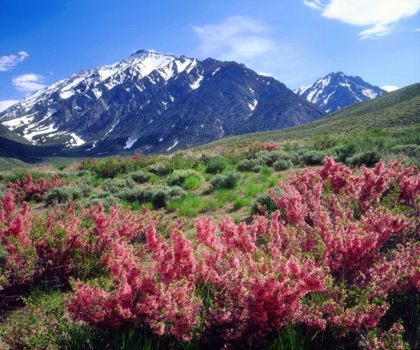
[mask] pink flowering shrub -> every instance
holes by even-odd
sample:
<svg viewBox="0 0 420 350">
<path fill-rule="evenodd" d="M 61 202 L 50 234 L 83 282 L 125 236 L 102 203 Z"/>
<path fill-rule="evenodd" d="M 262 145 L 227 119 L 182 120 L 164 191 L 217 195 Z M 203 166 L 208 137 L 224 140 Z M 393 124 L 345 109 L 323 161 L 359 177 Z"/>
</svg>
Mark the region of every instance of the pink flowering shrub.
<svg viewBox="0 0 420 350">
<path fill-rule="evenodd" d="M 262 149 L 265 150 L 272 151 L 276 150 L 280 150 L 280 146 L 278 144 L 274 143 L 263 142 L 262 145 Z"/>
<path fill-rule="evenodd" d="M 12 192 L 17 201 L 27 201 L 34 200 L 38 202 L 42 201 L 45 197 L 48 190 L 58 187 L 69 185 L 69 181 L 65 180 L 61 180 L 56 173 L 51 180 L 47 180 L 43 178 L 34 181 L 31 174 L 29 172 L 22 181 L 19 180 L 15 183 L 10 183 L 7 188 Z"/>
<path fill-rule="evenodd" d="M 342 333 L 375 327 L 388 308 L 387 299 L 390 295 L 400 295 L 420 292 L 420 246 L 419 242 L 420 176 L 417 169 L 405 167 L 399 162 L 391 162 L 387 165 L 380 161 L 373 170 L 362 168 L 362 175 L 358 175 L 342 164 L 335 163 L 332 158 L 326 158 L 323 169 L 315 172 L 308 168 L 304 171 L 289 178 L 289 182 L 278 184 L 285 192 L 281 197 L 272 191 L 273 200 L 282 212 L 281 216 L 290 231 L 296 231 L 295 236 L 288 240 L 288 244 L 299 247 L 302 252 L 312 252 L 318 266 L 327 266 L 332 282 L 317 302 L 307 304 L 302 310 L 302 320 L 309 326 L 324 330 L 327 325 L 335 327 L 338 333 Z"/>
<path fill-rule="evenodd" d="M 156 336 L 176 342 L 197 339 L 202 343 L 216 347 L 240 347 L 244 345 L 261 345 L 271 337 L 294 325 L 315 336 L 322 333 L 342 340 L 351 339 L 362 347 L 372 349 L 406 349 L 402 334 L 402 324 L 383 323 L 389 309 L 389 300 L 418 295 L 420 290 L 420 175 L 418 169 L 404 165 L 400 162 L 378 163 L 374 169 L 353 170 L 327 157 L 322 169 L 315 171 L 309 168 L 290 177 L 288 182 L 278 184 L 282 191 L 272 191 L 270 195 L 278 209 L 270 215 L 255 216 L 253 222 L 236 224 L 228 217 L 215 226 L 210 218 L 200 217 L 195 220 L 195 238 L 187 239 L 181 223 L 175 222 L 163 229 L 157 219 L 145 210 L 140 215 L 122 211 L 116 205 L 108 215 L 101 205 L 78 211 L 71 205 L 49 213 L 46 217 L 33 215 L 26 204 L 18 209 L 11 192 L 6 195 L 0 207 L 0 242 L 8 254 L 4 265 L 0 265 L 3 294 L 14 288 L 34 284 L 41 279 L 71 280 L 72 291 L 67 298 L 66 307 L 73 321 L 82 322 L 100 331 L 132 328 L 136 324 L 150 329 Z"/>
<path fill-rule="evenodd" d="M 137 245 L 123 239 L 112 242 L 113 249 L 103 255 L 102 261 L 110 276 L 108 280 L 97 279 L 88 283 L 79 281 L 74 283 L 74 293 L 69 300 L 68 308 L 74 320 L 82 320 L 99 329 L 119 328 L 133 323 L 148 324 L 157 335 L 169 335 L 188 341 L 195 332 L 214 344 L 221 340 L 228 344 L 260 344 L 270 335 L 294 323 L 316 331 L 330 330 L 334 335 L 360 334 L 377 326 L 389 307 L 386 299 L 390 296 L 418 293 L 420 289 L 419 216 L 420 175 L 417 169 L 405 167 L 400 163 L 379 163 L 373 170 L 363 169 L 361 175 L 327 157 L 324 167 L 315 173 L 309 168 L 291 177 L 288 183 L 279 183 L 285 194 L 279 196 L 274 190 L 271 194 L 279 210 L 269 216 L 257 216 L 252 224 L 234 224 L 229 217 L 213 227 L 210 218 L 196 218 L 196 238 L 190 242 L 177 225 L 173 225 L 168 240 L 158 235 L 152 223 L 146 230 L 147 243 Z"/>
<path fill-rule="evenodd" d="M 225 147 L 221 146 L 217 146 L 209 151 L 211 152 L 209 153 L 223 153 L 225 151 Z"/>
<path fill-rule="evenodd" d="M 274 143 L 264 142 L 253 142 L 249 147 L 247 151 L 247 153 L 252 154 L 250 155 L 255 155 L 255 154 L 264 150 L 271 151 L 280 150 L 281 148 L 278 144 Z"/>
<path fill-rule="evenodd" d="M 48 212 L 46 217 L 33 214 L 25 201 L 20 209 L 15 203 L 12 192 L 8 192 L 0 203 L 0 243 L 7 255 L 1 268 L 0 283 L 0 291 L 7 295 L 20 288 L 36 284 L 40 280 L 55 281 L 67 283 L 70 276 L 84 278 L 96 270 L 101 269 L 101 257 L 113 248 L 113 244 L 121 240 L 130 241 L 140 236 L 152 217 L 149 212 L 145 211 L 140 215 L 135 215 L 128 211 L 123 211 L 117 206 L 111 209 L 110 214 L 104 213 L 102 205 L 76 212 L 74 205 Z"/>
<path fill-rule="evenodd" d="M 369 333 L 367 339 L 362 346 L 367 349 L 372 350 L 385 350 L 389 349 L 398 350 L 407 350 L 410 348 L 407 343 L 403 342 L 403 337 L 404 327 L 400 323 L 396 323 L 392 325 L 389 331 L 380 331 L 374 330 Z"/>
</svg>

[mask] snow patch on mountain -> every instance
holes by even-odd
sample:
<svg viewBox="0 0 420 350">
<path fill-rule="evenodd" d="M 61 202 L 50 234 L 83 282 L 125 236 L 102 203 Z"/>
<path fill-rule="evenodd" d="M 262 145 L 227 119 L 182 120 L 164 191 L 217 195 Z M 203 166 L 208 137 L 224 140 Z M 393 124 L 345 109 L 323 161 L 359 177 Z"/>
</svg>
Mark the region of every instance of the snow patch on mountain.
<svg viewBox="0 0 420 350">
<path fill-rule="evenodd" d="M 126 143 L 126 147 L 125 145 L 124 149 L 130 149 L 134 144 L 137 140 L 138 139 L 132 139 L 129 137 Z"/>
</svg>

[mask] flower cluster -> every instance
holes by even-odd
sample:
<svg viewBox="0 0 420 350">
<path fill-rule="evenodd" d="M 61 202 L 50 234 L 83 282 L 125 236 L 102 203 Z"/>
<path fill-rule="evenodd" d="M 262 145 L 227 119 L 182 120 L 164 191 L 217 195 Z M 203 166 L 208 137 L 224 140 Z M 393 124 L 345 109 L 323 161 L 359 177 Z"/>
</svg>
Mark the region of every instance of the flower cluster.
<svg viewBox="0 0 420 350">
<path fill-rule="evenodd" d="M 247 151 L 248 154 L 254 155 L 259 152 L 266 150 L 269 151 L 273 151 L 280 150 L 281 148 L 278 144 L 274 143 L 262 142 L 253 142 L 249 147 Z"/>
<path fill-rule="evenodd" d="M 7 188 L 12 192 L 15 198 L 19 201 L 27 201 L 34 200 L 38 202 L 42 201 L 45 197 L 48 190 L 59 187 L 65 186 L 70 183 L 66 180 L 61 180 L 57 174 L 54 174 L 51 180 L 47 180 L 43 178 L 37 180 L 33 180 L 32 176 L 29 172 L 22 181 L 19 180 L 15 183 L 10 183 Z"/>
<path fill-rule="evenodd" d="M 76 211 L 74 205 L 48 212 L 46 217 L 30 213 L 30 208 L 25 201 L 21 209 L 17 207 L 12 192 L 8 192 L 0 203 L 0 247 L 5 250 L 6 256 L 0 267 L 2 273 L 0 279 L 0 289 L 3 295 L 10 295 L 15 291 L 23 286 L 30 286 L 41 280 L 68 283 L 69 277 L 74 276 L 84 278 L 102 269 L 100 258 L 113 249 L 113 244 L 121 240 L 129 241 L 137 239 L 143 234 L 146 226 L 153 217 L 146 209 L 141 215 L 136 215 L 128 211 L 123 211 L 117 206 L 113 207 L 109 215 L 105 213 L 101 204 L 97 207 Z"/>
</svg>

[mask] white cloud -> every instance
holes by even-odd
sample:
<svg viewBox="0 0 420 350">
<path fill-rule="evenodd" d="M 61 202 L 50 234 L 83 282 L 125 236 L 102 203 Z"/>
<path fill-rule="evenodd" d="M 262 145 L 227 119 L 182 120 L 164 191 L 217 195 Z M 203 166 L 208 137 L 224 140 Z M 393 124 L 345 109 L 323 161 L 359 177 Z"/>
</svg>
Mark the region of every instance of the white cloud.
<svg viewBox="0 0 420 350">
<path fill-rule="evenodd" d="M 210 24 L 199 27 L 192 28 L 200 41 L 199 49 L 202 54 L 206 56 L 212 55 L 216 58 L 223 60 L 229 60 L 244 61 L 264 54 L 276 50 L 276 42 L 268 36 L 269 29 L 266 25 L 256 20 L 247 17 L 237 16 L 232 16 L 217 24 Z"/>
<path fill-rule="evenodd" d="M 259 72 L 258 74 L 262 76 L 272 77 L 273 75 L 271 73 Z"/>
<path fill-rule="evenodd" d="M 420 32 L 420 28 L 416 28 L 416 29 L 413 30 L 419 32 Z"/>
<path fill-rule="evenodd" d="M 28 74 L 27 74 L 19 76 L 13 79 L 13 84 L 18 91 L 25 92 L 34 92 L 46 86 L 42 84 L 40 84 L 44 81 L 44 77 L 40 75 L 32 73 Z"/>
<path fill-rule="evenodd" d="M 383 86 L 380 88 L 388 92 L 394 91 L 400 89 L 396 86 L 393 86 L 389 85 L 387 86 Z"/>
<path fill-rule="evenodd" d="M 319 2 L 320 1 L 311 1 L 305 0 L 303 1 L 305 5 L 313 9 L 315 9 L 319 10 L 323 7 L 322 6 Z"/>
<path fill-rule="evenodd" d="M 26 52 L 22 51 L 20 52 L 19 52 L 18 56 L 14 55 L 6 56 L 0 56 L 0 72 L 8 71 L 12 69 L 19 63 L 29 56 Z"/>
<path fill-rule="evenodd" d="M 0 112 L 4 111 L 5 110 L 15 104 L 19 102 L 19 100 L 2 100 L 4 101 L 0 101 Z"/>
<path fill-rule="evenodd" d="M 313 1 L 304 0 L 305 5 L 322 11 L 322 16 L 331 19 L 335 19 L 354 26 L 371 27 L 359 33 L 361 39 L 374 39 L 390 34 L 393 28 L 392 26 L 402 19 L 416 14 L 420 9 L 420 0 L 326 0 L 322 3 L 318 0 L 311 0 Z"/>
<path fill-rule="evenodd" d="M 307 77 L 307 73 L 301 73 L 301 77 L 295 72 L 302 71 L 302 67 L 314 66 L 313 60 L 310 53 L 307 48 L 301 46 L 297 47 L 294 41 L 286 36 L 279 35 L 279 28 L 270 26 L 262 22 L 249 17 L 237 16 L 231 16 L 217 23 L 213 23 L 193 28 L 194 33 L 197 39 L 198 45 L 196 51 L 189 53 L 195 57 L 205 58 L 210 57 L 221 60 L 243 63 L 249 68 L 257 72 L 269 72 L 269 75 L 278 80 L 287 84 L 296 84 Z"/>
<path fill-rule="evenodd" d="M 388 26 L 376 26 L 374 27 L 364 31 L 360 32 L 359 35 L 361 39 L 377 39 L 381 37 L 385 36 L 391 33 L 392 29 L 392 27 Z"/>
</svg>

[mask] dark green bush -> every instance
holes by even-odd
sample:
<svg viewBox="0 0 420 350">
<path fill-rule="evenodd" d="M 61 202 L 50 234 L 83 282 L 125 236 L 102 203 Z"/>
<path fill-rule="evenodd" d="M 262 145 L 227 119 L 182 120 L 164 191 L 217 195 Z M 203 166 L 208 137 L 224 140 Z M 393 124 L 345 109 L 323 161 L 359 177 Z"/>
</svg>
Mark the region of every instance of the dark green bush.
<svg viewBox="0 0 420 350">
<path fill-rule="evenodd" d="M 227 166 L 227 163 L 225 159 L 219 156 L 216 156 L 211 158 L 207 165 L 206 171 L 207 173 L 216 174 L 223 172 L 223 170 L 225 170 Z"/>
<path fill-rule="evenodd" d="M 367 151 L 360 153 L 356 154 L 352 157 L 346 159 L 346 164 L 350 166 L 360 166 L 364 165 L 370 167 L 368 166 L 373 166 L 378 162 L 379 162 L 381 158 L 378 152 L 374 151 Z"/>
<path fill-rule="evenodd" d="M 252 171 L 253 168 L 257 166 L 260 166 L 265 165 L 265 161 L 261 161 L 257 159 L 245 159 L 240 161 L 238 166 L 238 170 L 243 171 Z"/>
<path fill-rule="evenodd" d="M 231 172 L 227 175 L 216 175 L 211 181 L 212 186 L 215 190 L 222 189 L 231 189 L 235 188 L 238 184 L 240 180 L 241 177 L 240 173 L 236 172 Z"/>
<path fill-rule="evenodd" d="M 65 204 L 83 198 L 83 192 L 80 187 L 66 186 L 62 187 L 58 187 L 53 189 L 46 197 L 45 202 L 48 205 L 52 205 Z"/>
<path fill-rule="evenodd" d="M 127 178 L 120 178 L 108 179 L 101 184 L 102 188 L 106 191 L 110 192 L 111 193 L 116 193 L 120 191 L 121 189 L 126 188 L 131 188 L 135 186 L 135 184 L 134 180 L 130 177 L 125 177 Z"/>
<path fill-rule="evenodd" d="M 327 153 L 323 151 L 317 151 L 305 149 L 302 149 L 298 151 L 298 155 L 300 156 L 301 162 L 305 165 L 319 165 L 323 164 L 323 161 Z"/>
<path fill-rule="evenodd" d="M 1 268 L 5 265 L 8 255 L 8 253 L 0 243 L 0 271 L 1 273 Z"/>
<path fill-rule="evenodd" d="M 291 158 L 289 154 L 281 150 L 276 150 L 278 151 L 262 151 L 256 154 L 256 159 L 259 165 L 265 165 L 271 167 L 276 162 L 280 160 L 290 160 L 290 157 Z"/>
<path fill-rule="evenodd" d="M 118 203 L 118 198 L 117 198 L 111 194 L 106 192 L 105 192 L 90 200 L 89 200 L 85 207 L 96 206 L 100 203 L 102 203 L 105 209 L 108 210 L 116 204 L 114 203 Z"/>
<path fill-rule="evenodd" d="M 264 211 L 265 210 L 266 211 L 270 213 L 275 211 L 277 209 L 274 202 L 271 197 L 267 192 L 263 192 L 265 193 L 261 193 L 256 196 L 251 207 L 251 210 L 252 214 L 263 214 Z M 262 210 L 260 209 L 265 208 L 264 210 Z"/>
<path fill-rule="evenodd" d="M 279 171 L 283 171 L 289 169 L 293 166 L 293 164 L 291 160 L 279 160 L 273 164 L 274 170 Z"/>
<path fill-rule="evenodd" d="M 260 173 L 262 170 L 263 166 L 259 165 L 256 165 L 250 170 L 255 173 Z"/>
<path fill-rule="evenodd" d="M 117 193 L 116 196 L 127 201 L 132 202 L 137 201 L 141 203 L 146 203 L 151 202 L 156 208 L 165 207 L 168 202 L 176 200 L 188 194 L 183 189 L 177 186 L 170 187 L 168 186 L 150 186 L 148 187 L 141 187 L 133 189 L 124 189 Z"/>
<path fill-rule="evenodd" d="M 146 168 L 147 170 L 148 171 L 157 175 L 158 176 L 164 176 L 169 174 L 174 170 L 169 168 L 168 168 L 166 164 L 161 163 L 158 163 L 151 165 Z"/>
<path fill-rule="evenodd" d="M 189 177 L 193 177 L 197 179 L 201 182 L 205 180 L 204 179 L 202 175 L 197 171 L 192 169 L 184 169 L 180 170 L 176 170 L 168 177 L 167 184 L 170 186 L 182 186 L 187 178 Z"/>
<path fill-rule="evenodd" d="M 137 171 L 137 172 L 130 173 L 125 177 L 130 178 L 133 180 L 137 183 L 144 183 L 150 180 L 151 174 L 150 172 L 141 171 Z"/>
</svg>

